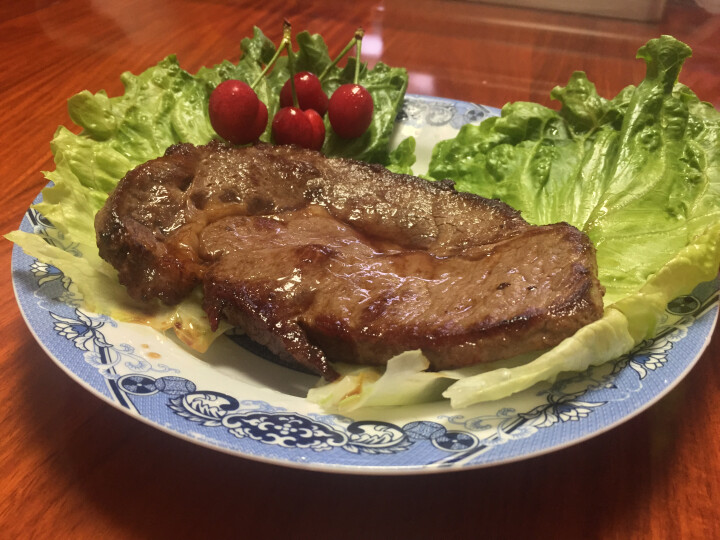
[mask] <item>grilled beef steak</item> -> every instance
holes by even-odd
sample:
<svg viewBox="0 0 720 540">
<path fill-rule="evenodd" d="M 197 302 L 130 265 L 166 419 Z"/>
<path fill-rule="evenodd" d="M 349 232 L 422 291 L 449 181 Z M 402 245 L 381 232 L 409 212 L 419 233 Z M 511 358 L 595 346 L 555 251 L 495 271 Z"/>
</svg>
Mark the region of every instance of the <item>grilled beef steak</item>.
<svg viewBox="0 0 720 540">
<path fill-rule="evenodd" d="M 451 182 L 431 182 L 390 172 L 382 167 L 344 159 L 328 159 L 318 153 L 293 147 L 261 145 L 235 149 L 213 142 L 203 148 L 181 143 L 168 149 L 165 156 L 139 166 L 126 175 L 96 217 L 97 240 L 101 255 L 119 271 L 119 278 L 133 298 L 177 303 L 199 284 L 204 287 L 204 307 L 214 327 L 223 317 L 285 360 L 298 363 L 330 379 L 337 375 L 327 360 L 380 365 L 404 350 L 422 349 L 435 369 L 460 367 L 550 347 L 602 315 L 602 289 L 598 282 L 594 249 L 586 235 L 566 224 L 531 226 L 514 210 L 503 203 L 455 191 Z"/>
</svg>

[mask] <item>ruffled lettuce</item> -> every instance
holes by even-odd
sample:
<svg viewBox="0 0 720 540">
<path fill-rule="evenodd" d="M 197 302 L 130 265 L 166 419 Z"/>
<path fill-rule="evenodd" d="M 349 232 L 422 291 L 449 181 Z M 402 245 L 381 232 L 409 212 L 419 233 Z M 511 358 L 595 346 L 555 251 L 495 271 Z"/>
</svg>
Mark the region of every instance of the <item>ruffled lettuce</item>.
<svg viewBox="0 0 720 540">
<path fill-rule="evenodd" d="M 638 87 L 628 87 L 611 100 L 602 99 L 584 73 L 574 73 L 566 87 L 555 88 L 551 95 L 563 104 L 559 112 L 531 103 L 515 102 L 503 108 L 501 117 L 489 119 L 478 126 L 465 125 L 455 139 L 439 143 L 434 150 L 429 173 L 432 178 L 453 178 L 459 189 L 502 200 L 521 211 L 525 220 L 537 224 L 565 221 L 587 232 L 597 249 L 600 279 L 606 290 L 606 305 L 637 291 L 650 276 L 670 260 L 697 235 L 720 219 L 720 113 L 676 81 L 683 62 L 691 53 L 688 46 L 668 36 L 649 41 L 637 54 L 647 62 L 647 76 Z"/>
<path fill-rule="evenodd" d="M 237 64 L 227 61 L 210 68 L 203 68 L 193 75 L 181 69 L 175 56 L 170 56 L 138 75 L 124 73 L 121 77 L 125 90 L 123 96 L 109 97 L 103 90 L 96 93 L 84 91 L 68 99 L 69 116 L 82 130 L 79 135 L 63 127 L 58 129 L 51 143 L 56 169 L 45 176 L 54 184 L 43 190 L 43 201 L 34 207 L 55 226 L 42 237 L 17 231 L 6 236 L 29 254 L 55 266 L 73 281 L 87 309 L 106 314 L 123 321 L 145 322 L 160 330 L 173 328 L 184 342 L 202 352 L 220 332 L 213 333 L 200 306 L 200 291 L 177 306 L 170 308 L 159 303 L 139 304 L 129 299 L 113 268 L 99 257 L 95 239 L 94 217 L 118 182 L 128 171 L 140 164 L 162 155 L 170 145 L 181 142 L 204 144 L 217 137 L 209 121 L 207 106 L 210 93 L 222 80 L 235 79 L 252 82 L 275 53 L 275 45 L 256 28 L 253 37 L 241 40 L 242 57 Z M 329 128 L 323 151 L 329 156 L 344 156 L 381 163 L 389 162 L 389 142 L 394 122 L 407 86 L 406 70 L 378 63 L 371 69 L 361 65 L 359 82 L 369 90 L 375 102 L 375 110 L 369 131 L 357 140 L 341 140 Z M 319 73 L 332 62 L 322 37 L 304 32 L 295 36 L 299 49 L 291 53 L 297 69 Z M 289 76 L 288 57 L 282 56 L 272 70 L 256 87 L 257 95 L 266 103 L 271 118 L 279 106 L 279 91 Z M 340 85 L 353 80 L 355 61 L 352 57 L 345 68 L 333 67 L 322 83 L 328 95 Z M 270 125 L 260 140 L 270 141 Z"/>
</svg>

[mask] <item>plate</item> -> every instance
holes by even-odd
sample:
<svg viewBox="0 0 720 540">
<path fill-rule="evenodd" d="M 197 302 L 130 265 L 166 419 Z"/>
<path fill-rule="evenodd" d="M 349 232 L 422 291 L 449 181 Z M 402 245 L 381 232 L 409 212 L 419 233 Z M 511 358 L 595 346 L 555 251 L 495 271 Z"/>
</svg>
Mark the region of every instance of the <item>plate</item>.
<svg viewBox="0 0 720 540">
<path fill-rule="evenodd" d="M 81 309 L 71 283 L 57 269 L 27 256 L 16 246 L 13 252 L 12 275 L 17 301 L 32 333 L 54 361 L 85 388 L 126 413 L 157 428 L 200 445 L 242 457 L 292 467 L 333 472 L 368 474 L 413 474 L 483 467 L 527 458 L 568 446 L 603 432 L 636 415 L 663 396 L 688 373 L 709 341 L 718 315 L 718 281 L 700 284 L 693 293 L 670 302 L 658 336 L 619 359 L 500 400 L 456 411 L 444 402 L 402 407 L 366 409 L 348 416 L 329 414 L 303 398 L 318 379 L 277 364 L 268 353 L 238 335 L 223 335 L 203 356 L 188 350 L 173 338 L 140 325 L 119 322 Z M 409 95 L 404 102 L 393 137 L 396 142 L 411 134 L 416 137 L 418 159 L 414 172 L 425 171 L 434 142 L 453 136 L 464 123 L 478 123 L 500 111 L 478 105 L 439 98 Z M 33 209 L 28 210 L 20 229 L 42 235 L 51 225 Z"/>
</svg>

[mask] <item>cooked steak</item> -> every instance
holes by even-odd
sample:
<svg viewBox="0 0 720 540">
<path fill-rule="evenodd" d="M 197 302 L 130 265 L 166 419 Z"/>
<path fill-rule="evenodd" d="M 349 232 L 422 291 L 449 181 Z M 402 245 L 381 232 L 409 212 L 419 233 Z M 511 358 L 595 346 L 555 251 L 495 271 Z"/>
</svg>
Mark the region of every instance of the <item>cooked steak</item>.
<svg viewBox="0 0 720 540">
<path fill-rule="evenodd" d="M 567 224 L 531 226 L 515 210 L 500 202 L 455 191 L 451 182 L 434 182 L 392 173 L 382 167 L 345 159 L 327 159 L 322 154 L 287 146 L 258 145 L 239 149 L 214 143 L 201 147 L 183 144 L 170 147 L 164 156 L 128 172 L 95 219 L 100 254 L 119 271 L 119 278 L 133 298 L 177 303 L 200 284 L 204 291 L 204 307 L 214 328 L 224 318 L 286 361 L 297 363 L 330 379 L 338 376 L 328 361 L 381 365 L 401 351 L 421 349 L 435 369 L 460 367 L 550 347 L 602 315 L 602 289 L 598 282 L 594 248 L 586 235 Z"/>
</svg>

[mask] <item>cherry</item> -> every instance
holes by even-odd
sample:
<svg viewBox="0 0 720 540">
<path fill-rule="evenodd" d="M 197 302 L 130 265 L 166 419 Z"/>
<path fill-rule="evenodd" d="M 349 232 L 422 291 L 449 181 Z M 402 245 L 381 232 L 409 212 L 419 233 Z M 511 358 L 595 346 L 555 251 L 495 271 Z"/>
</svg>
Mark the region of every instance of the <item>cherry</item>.
<svg viewBox="0 0 720 540">
<path fill-rule="evenodd" d="M 294 81 L 298 102 L 299 108 L 303 110 L 313 109 L 318 112 L 322 117 L 328 109 L 328 98 L 322 88 L 319 78 L 315 74 L 305 71 L 294 74 Z M 293 101 L 291 83 L 289 78 L 282 88 L 280 94 L 280 103 L 281 107 L 286 107 L 293 106 Z"/>
<path fill-rule="evenodd" d="M 247 83 L 237 80 L 228 80 L 219 84 L 212 92 L 209 99 L 209 115 L 212 127 L 221 137 L 234 144 L 246 144 L 257 140 L 264 131 L 267 124 L 267 108 L 259 99 L 254 90 Z"/>
<path fill-rule="evenodd" d="M 280 145 L 289 144 L 293 144 L 305 148 L 309 148 L 313 142 L 313 128 L 311 122 L 306 115 L 300 108 L 294 107 L 284 107 L 279 109 L 274 118 L 272 124 L 272 134 L 276 144 Z"/>
<path fill-rule="evenodd" d="M 268 120 L 268 111 L 267 106 L 263 102 L 259 100 L 258 110 L 257 115 L 254 121 L 251 129 L 251 133 L 257 134 L 252 140 L 251 142 L 257 140 L 262 134 L 265 130 L 267 126 Z"/>
<path fill-rule="evenodd" d="M 341 138 L 356 138 L 363 134 L 369 126 L 372 120 L 374 106 L 372 96 L 364 87 L 358 84 L 346 84 L 339 87 L 332 95 L 329 101 L 328 116 L 333 129 Z"/>
<path fill-rule="evenodd" d="M 315 109 L 309 109 L 304 112 L 310 123 L 312 128 L 312 138 L 310 146 L 308 148 L 320 151 L 324 143 L 326 131 L 324 122 L 322 117 Z"/>
<path fill-rule="evenodd" d="M 323 146 L 325 138 L 325 126 L 322 118 L 313 108 L 305 111 L 295 107 L 284 107 L 277 112 L 273 120 L 272 127 L 273 138 L 276 144 L 293 144 L 301 147 L 319 151 Z"/>
</svg>

